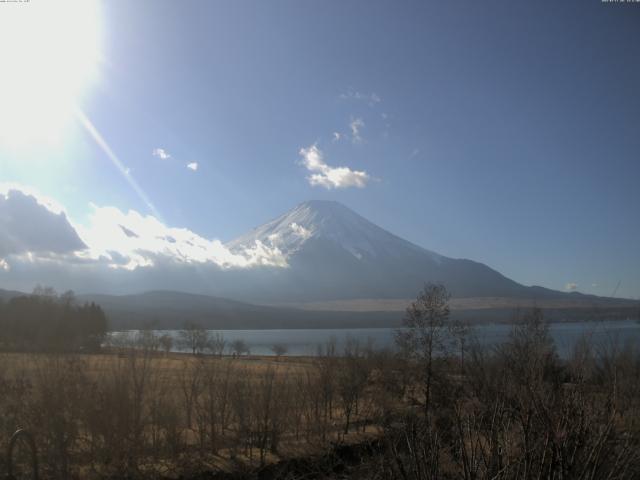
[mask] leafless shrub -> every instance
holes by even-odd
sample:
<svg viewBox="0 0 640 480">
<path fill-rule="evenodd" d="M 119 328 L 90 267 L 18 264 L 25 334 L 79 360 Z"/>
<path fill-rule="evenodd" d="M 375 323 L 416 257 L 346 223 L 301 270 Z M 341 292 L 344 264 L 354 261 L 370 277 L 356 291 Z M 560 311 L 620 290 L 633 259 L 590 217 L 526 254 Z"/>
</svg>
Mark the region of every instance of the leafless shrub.
<svg viewBox="0 0 640 480">
<path fill-rule="evenodd" d="M 230 347 L 231 351 L 234 356 L 241 356 L 245 354 L 250 354 L 250 349 L 247 343 L 242 339 L 237 339 L 231 342 Z"/>
<path fill-rule="evenodd" d="M 276 356 L 278 358 L 287 353 L 288 349 L 285 344 L 275 344 L 271 346 L 271 350 Z"/>
<path fill-rule="evenodd" d="M 208 348 L 210 340 L 208 331 L 204 329 L 201 325 L 190 322 L 186 322 L 182 330 L 179 331 L 179 343 L 182 349 L 187 351 L 191 351 L 193 355 L 201 354 Z"/>
</svg>

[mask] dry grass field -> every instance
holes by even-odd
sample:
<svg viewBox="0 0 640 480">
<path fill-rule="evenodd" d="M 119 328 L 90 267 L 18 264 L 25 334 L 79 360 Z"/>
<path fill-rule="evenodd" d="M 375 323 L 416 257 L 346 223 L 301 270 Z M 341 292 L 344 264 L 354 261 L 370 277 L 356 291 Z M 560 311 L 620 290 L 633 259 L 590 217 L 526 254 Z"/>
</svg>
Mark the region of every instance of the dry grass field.
<svg viewBox="0 0 640 480">
<path fill-rule="evenodd" d="M 352 377 L 339 382 L 342 360 L 337 358 L 273 357 L 248 356 L 240 358 L 153 352 L 139 347 L 95 354 L 4 353 L 0 355 L 0 383 L 3 388 L 0 399 L 1 427 L 4 434 L 0 448 L 16 428 L 25 427 L 34 433 L 44 476 L 54 478 L 79 475 L 83 478 L 128 475 L 133 471 L 142 476 L 171 478 L 186 473 L 256 467 L 283 459 L 322 453 L 330 443 L 358 442 L 379 432 L 374 424 L 375 410 L 364 380 L 349 387 Z M 345 410 L 349 416 L 349 426 L 345 422 Z"/>
<path fill-rule="evenodd" d="M 353 457 L 349 478 L 418 480 L 447 478 L 503 480 L 541 478 L 586 479 L 634 479 L 640 474 L 640 352 L 636 344 L 591 345 L 587 338 L 576 344 L 567 359 L 559 359 L 540 310 L 534 310 L 523 317 L 504 344 L 492 349 L 473 343 L 458 324 L 449 325 L 458 343 L 453 348 L 445 347 L 442 325 L 429 316 L 430 321 L 414 323 L 398 337 L 398 352 L 392 353 L 364 347 L 351 339 L 340 353 L 329 343 L 314 357 L 223 356 L 162 353 L 156 340 L 147 334 L 97 354 L 43 353 L 0 353 L 0 451 L 6 451 L 8 437 L 19 427 L 27 428 L 35 437 L 42 478 L 107 478 L 172 479 L 211 478 L 212 472 L 232 478 L 258 478 L 270 465 L 282 473 L 263 478 L 345 478 L 345 463 L 334 454 L 339 448 L 376 444 L 366 455 Z M 18 465 L 23 469 L 29 464 L 19 454 Z M 0 473 L 6 469 L 6 458 L 1 456 Z M 306 471 L 295 470 L 295 465 L 305 465 Z"/>
</svg>

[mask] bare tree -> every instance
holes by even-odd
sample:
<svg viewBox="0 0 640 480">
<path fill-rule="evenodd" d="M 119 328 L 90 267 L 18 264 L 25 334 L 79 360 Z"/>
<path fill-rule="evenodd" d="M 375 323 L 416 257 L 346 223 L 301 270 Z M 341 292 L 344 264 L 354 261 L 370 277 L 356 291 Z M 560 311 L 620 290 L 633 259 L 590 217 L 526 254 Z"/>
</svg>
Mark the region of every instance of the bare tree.
<svg viewBox="0 0 640 480">
<path fill-rule="evenodd" d="M 207 439 L 210 452 L 216 454 L 222 439 L 229 425 L 231 412 L 230 399 L 232 379 L 237 373 L 233 362 L 208 361 L 203 362 L 202 389 L 197 402 L 198 423 L 201 434 L 201 449 Z"/>
<path fill-rule="evenodd" d="M 287 346 L 283 344 L 275 344 L 271 346 L 271 351 L 275 354 L 277 359 L 279 360 L 279 357 L 286 354 L 288 350 Z"/>
<path fill-rule="evenodd" d="M 160 346 L 160 340 L 153 330 L 144 329 L 146 330 L 140 330 L 137 334 L 135 340 L 136 347 L 146 350 L 152 353 L 156 352 Z"/>
<path fill-rule="evenodd" d="M 450 295 L 442 284 L 427 283 L 414 302 L 407 308 L 403 323 L 404 328 L 396 331 L 395 335 L 396 343 L 408 357 L 418 362 L 421 369 L 425 414 L 429 413 L 434 373 L 434 357 L 439 353 L 444 352 L 444 342 L 446 338 L 445 327 L 449 319 L 450 310 L 448 303 Z"/>
<path fill-rule="evenodd" d="M 450 322 L 448 328 L 454 347 L 459 353 L 461 373 L 465 372 L 464 371 L 465 354 L 469 341 L 469 337 L 471 333 L 471 326 L 465 321 L 458 320 Z"/>
<path fill-rule="evenodd" d="M 337 390 L 341 401 L 343 413 L 345 417 L 345 422 L 344 433 L 347 434 L 349 430 L 352 414 L 358 412 L 359 399 L 363 392 L 367 382 L 369 374 L 369 368 L 368 363 L 364 357 L 358 341 L 353 338 L 347 338 L 345 345 L 344 354 L 339 363 L 340 367 L 337 372 L 336 377 Z"/>
<path fill-rule="evenodd" d="M 160 346 L 167 355 L 170 353 L 173 346 L 173 337 L 168 334 L 164 334 L 159 337 L 158 341 L 160 345 Z"/>
<path fill-rule="evenodd" d="M 192 352 L 193 356 L 201 353 L 206 349 L 209 342 L 209 333 L 201 325 L 190 322 L 186 322 L 184 328 L 179 333 L 181 347 Z"/>
<path fill-rule="evenodd" d="M 315 421 L 319 424 L 322 442 L 325 442 L 327 432 L 330 422 L 333 418 L 333 411 L 336 386 L 337 363 L 336 344 L 336 338 L 332 336 L 324 345 L 319 345 L 314 364 L 317 370 L 317 375 L 314 379 L 313 390 L 314 390 L 316 407 L 316 417 Z"/>
<path fill-rule="evenodd" d="M 227 343 L 222 333 L 217 332 L 209 337 L 208 346 L 208 350 L 214 355 L 221 357 L 223 356 Z"/>
<path fill-rule="evenodd" d="M 183 406 L 183 410 L 185 413 L 185 421 L 187 429 L 191 429 L 193 424 L 193 413 L 197 399 L 202 388 L 202 380 L 203 370 L 200 362 L 194 364 L 187 361 L 183 361 L 181 369 L 179 371 L 179 383 L 182 394 Z"/>
<path fill-rule="evenodd" d="M 250 349 L 246 342 L 242 339 L 237 339 L 233 341 L 232 341 L 230 345 L 231 350 L 235 355 L 240 356 L 244 354 L 248 354 L 250 353 Z"/>
</svg>

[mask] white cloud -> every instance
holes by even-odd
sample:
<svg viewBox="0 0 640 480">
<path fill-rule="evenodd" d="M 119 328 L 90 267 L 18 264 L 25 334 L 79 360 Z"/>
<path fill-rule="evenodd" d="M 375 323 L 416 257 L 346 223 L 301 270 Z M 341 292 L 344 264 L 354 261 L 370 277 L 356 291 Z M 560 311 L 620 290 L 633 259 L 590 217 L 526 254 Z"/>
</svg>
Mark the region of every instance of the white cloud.
<svg viewBox="0 0 640 480">
<path fill-rule="evenodd" d="M 91 211 L 83 223 L 74 222 L 54 200 L 50 202 L 31 195 L 32 189 L 17 190 L 15 186 L 2 193 L 7 186 L 0 184 L 0 282 L 4 288 L 28 291 L 37 283 L 55 286 L 59 290 L 71 289 L 81 292 L 121 293 L 159 289 L 176 289 L 225 295 L 225 289 L 232 285 L 242 288 L 252 269 L 276 269 L 288 267 L 287 255 L 275 243 L 258 241 L 232 249 L 217 239 L 205 238 L 186 228 L 170 227 L 153 215 L 145 215 L 135 211 L 122 211 L 115 207 L 90 205 Z M 298 235 L 305 235 L 304 230 L 298 229 Z"/>
<path fill-rule="evenodd" d="M 11 255 L 21 255 L 26 253 L 57 254 L 66 254 L 85 249 L 86 246 L 79 237 L 62 209 L 51 208 L 46 202 L 33 195 L 17 189 L 11 189 L 4 193 L 0 193 L 0 260 L 4 260 Z"/>
<path fill-rule="evenodd" d="M 294 222 L 290 224 L 290 226 L 291 230 L 299 237 L 304 240 L 308 239 L 311 235 L 311 231 L 300 225 Z"/>
<path fill-rule="evenodd" d="M 39 204 L 44 206 L 49 210 L 55 214 L 66 213 L 64 207 L 56 200 L 51 197 L 45 195 L 38 190 L 30 186 L 14 182 L 0 182 L 0 194 L 6 195 L 7 197 L 10 191 L 14 191 L 22 193 L 22 194 L 34 197 Z"/>
<path fill-rule="evenodd" d="M 196 171 L 198 170 L 198 163 L 196 162 L 192 162 L 188 164 L 187 165 L 186 167 L 191 170 Z"/>
<path fill-rule="evenodd" d="M 363 93 L 358 91 L 350 90 L 345 93 L 340 94 L 340 98 L 344 100 L 351 100 L 362 101 L 366 103 L 372 107 L 381 102 L 381 98 L 374 92 L 368 93 Z"/>
<path fill-rule="evenodd" d="M 570 282 L 565 285 L 565 290 L 569 291 L 573 291 L 577 290 L 578 285 L 576 284 L 578 283 Z"/>
<path fill-rule="evenodd" d="M 366 186 L 371 177 L 364 171 L 356 171 L 346 167 L 331 167 L 324 162 L 323 155 L 319 148 L 315 144 L 305 148 L 301 148 L 299 154 L 303 157 L 301 162 L 312 174 L 306 178 L 312 186 L 321 186 L 328 189 L 353 187 L 362 188 Z"/>
<path fill-rule="evenodd" d="M 8 272 L 15 266 L 22 268 L 27 265 L 34 267 L 50 265 L 66 268 L 85 265 L 104 269 L 100 276 L 114 270 L 135 270 L 141 267 L 192 265 L 207 265 L 219 269 L 250 268 L 259 266 L 288 267 L 286 257 L 277 247 L 259 242 L 232 253 L 219 239 L 209 240 L 185 228 L 169 227 L 152 215 L 144 215 L 132 210 L 125 213 L 115 207 L 108 206 L 102 207 L 90 204 L 92 211 L 86 224 L 75 224 L 69 220 L 61 207 L 55 209 L 39 198 L 15 188 L 3 192 L 0 184 L 0 271 Z"/>
<path fill-rule="evenodd" d="M 361 130 L 366 126 L 362 118 L 356 118 L 352 119 L 349 125 L 352 135 L 352 139 L 354 143 L 361 143 L 362 141 Z"/>
<path fill-rule="evenodd" d="M 152 155 L 163 160 L 167 160 L 167 159 L 171 158 L 171 154 L 164 149 L 160 147 L 156 148 L 152 151 Z"/>
<path fill-rule="evenodd" d="M 342 134 L 338 132 L 333 132 L 333 139 L 331 139 L 335 142 L 339 141 L 342 137 Z"/>
<path fill-rule="evenodd" d="M 170 261 L 181 264 L 214 264 L 224 269 L 231 268 L 244 268 L 256 266 L 264 266 L 287 267 L 287 261 L 278 249 L 256 243 L 243 251 L 232 253 L 219 239 L 209 240 L 185 228 L 168 227 L 156 218 L 150 215 L 145 216 L 132 210 L 125 213 L 114 207 L 100 207 L 92 205 L 93 210 L 88 226 L 77 226 L 78 232 L 89 248 L 84 257 L 96 260 L 106 261 L 109 267 L 131 270 L 141 267 L 151 267 L 158 261 L 165 262 Z"/>
</svg>

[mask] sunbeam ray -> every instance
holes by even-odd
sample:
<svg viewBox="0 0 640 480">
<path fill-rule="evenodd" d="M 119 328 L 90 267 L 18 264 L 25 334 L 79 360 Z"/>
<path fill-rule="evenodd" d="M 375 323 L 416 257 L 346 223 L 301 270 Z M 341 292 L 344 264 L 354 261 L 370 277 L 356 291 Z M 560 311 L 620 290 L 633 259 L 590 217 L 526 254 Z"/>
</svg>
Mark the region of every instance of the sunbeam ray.
<svg viewBox="0 0 640 480">
<path fill-rule="evenodd" d="M 159 221 L 164 222 L 162 217 L 147 195 L 133 177 L 129 171 L 111 148 L 91 121 L 77 105 L 74 110 L 75 115 L 83 126 L 101 149 L 107 156 L 122 175 L 138 196 L 152 213 Z"/>
</svg>

